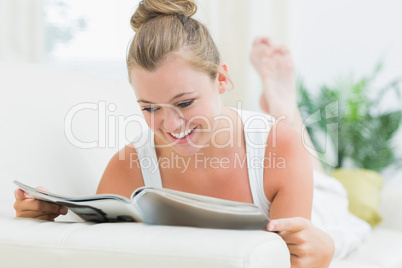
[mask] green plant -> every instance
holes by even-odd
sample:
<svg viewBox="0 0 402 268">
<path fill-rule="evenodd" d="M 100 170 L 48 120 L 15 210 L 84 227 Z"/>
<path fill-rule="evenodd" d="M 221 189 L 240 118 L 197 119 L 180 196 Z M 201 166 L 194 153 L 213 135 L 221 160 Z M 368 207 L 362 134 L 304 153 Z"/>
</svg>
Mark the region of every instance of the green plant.
<svg viewBox="0 0 402 268">
<path fill-rule="evenodd" d="M 351 162 L 353 167 L 375 170 L 379 172 L 390 166 L 402 167 L 402 158 L 396 151 L 393 140 L 402 122 L 402 106 L 400 85 L 402 78 L 396 79 L 381 89 L 376 88 L 373 84 L 383 66 L 379 63 L 371 75 L 355 81 L 352 77 L 338 81 L 335 86 L 322 86 L 317 94 L 313 94 L 307 89 L 302 81 L 298 82 L 299 98 L 299 106 L 302 116 L 305 121 L 312 115 L 318 112 L 322 118 L 313 124 L 305 124 L 315 147 L 321 154 L 325 169 L 346 167 Z M 394 94 L 400 105 L 396 108 L 384 111 L 384 97 L 388 94 Z M 328 150 L 328 146 L 320 137 L 327 136 L 333 149 L 333 155 Z M 329 165 L 328 156 L 337 159 L 336 164 Z M 337 128 L 331 129 L 327 128 L 330 123 L 337 123 Z"/>
</svg>

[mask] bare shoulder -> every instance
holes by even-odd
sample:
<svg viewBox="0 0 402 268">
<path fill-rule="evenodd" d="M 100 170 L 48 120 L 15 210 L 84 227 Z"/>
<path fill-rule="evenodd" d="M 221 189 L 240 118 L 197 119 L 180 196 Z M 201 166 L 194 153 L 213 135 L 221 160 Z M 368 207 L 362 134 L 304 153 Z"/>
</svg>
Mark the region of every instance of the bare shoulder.
<svg viewBox="0 0 402 268">
<path fill-rule="evenodd" d="M 302 189 L 313 185 L 312 184 L 312 167 L 310 157 L 304 145 L 302 137 L 297 131 L 287 124 L 278 122 L 274 124 L 269 134 L 267 141 L 267 145 L 265 155 L 264 184 L 264 188 L 267 198 L 271 201 L 280 190 L 285 189 L 289 189 L 303 185 Z"/>
<path fill-rule="evenodd" d="M 290 126 L 284 123 L 276 122 L 272 127 L 267 140 L 266 155 L 275 153 L 276 156 L 280 157 L 284 157 L 285 162 L 290 161 L 290 164 L 295 164 L 291 161 L 295 161 L 299 163 L 310 162 L 308 153 L 305 147 L 306 146 L 300 133 Z M 281 166 L 277 166 L 276 169 L 280 169 L 293 168 L 290 166 L 286 165 Z M 303 157 L 303 159 L 300 158 Z"/>
<path fill-rule="evenodd" d="M 144 186 L 141 170 L 138 159 L 138 155 L 134 147 L 131 144 L 126 146 L 113 156 L 109 162 L 103 174 L 97 190 L 98 194 L 106 193 L 110 193 L 117 194 L 129 197 L 134 190 L 140 187 Z"/>
</svg>

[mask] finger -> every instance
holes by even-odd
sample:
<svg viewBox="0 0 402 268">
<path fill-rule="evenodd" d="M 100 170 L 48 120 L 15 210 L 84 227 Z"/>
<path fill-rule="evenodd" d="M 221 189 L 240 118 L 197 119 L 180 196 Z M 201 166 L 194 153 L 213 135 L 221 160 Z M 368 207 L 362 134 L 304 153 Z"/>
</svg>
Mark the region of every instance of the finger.
<svg viewBox="0 0 402 268">
<path fill-rule="evenodd" d="M 55 213 L 44 213 L 40 211 L 31 210 L 27 210 L 25 211 L 19 211 L 16 216 L 18 217 L 27 218 L 31 218 L 42 219 L 44 220 L 48 219 L 47 215 L 52 215 Z M 61 214 L 57 214 L 58 217 Z"/>
<path fill-rule="evenodd" d="M 289 252 L 293 255 L 303 258 L 311 257 L 314 253 L 311 248 L 306 244 L 296 245 L 290 244 L 286 245 L 288 246 Z"/>
<path fill-rule="evenodd" d="M 49 214 L 45 215 L 42 215 L 34 218 L 41 220 L 54 221 L 56 217 L 57 218 L 60 215 L 58 214 Z"/>
<path fill-rule="evenodd" d="M 272 220 L 268 223 L 267 228 L 268 231 L 273 231 L 280 232 L 284 231 L 291 232 L 297 232 L 301 231 L 305 229 L 311 224 L 310 221 L 304 218 L 300 217 L 295 217 L 293 218 L 285 218 Z"/>
<path fill-rule="evenodd" d="M 41 216 L 32 217 L 32 218 L 40 220 L 43 220 L 50 221 L 50 219 L 49 215 L 39 215 Z"/>
<path fill-rule="evenodd" d="M 59 212 L 61 215 L 66 215 L 68 213 L 68 209 L 65 207 L 61 206 Z"/>
<path fill-rule="evenodd" d="M 25 199 L 25 193 L 22 189 L 18 188 L 16 189 L 15 189 L 14 193 L 16 201 L 17 200 L 21 200 Z"/>
<path fill-rule="evenodd" d="M 307 243 L 307 241 L 306 232 L 302 231 L 297 232 L 281 231 L 276 233 L 278 234 L 278 235 L 282 237 L 282 238 L 287 244 L 288 245 L 299 245 Z"/>
<path fill-rule="evenodd" d="M 37 188 L 36 186 L 36 189 L 47 192 L 48 192 L 50 191 L 46 188 L 42 186 L 38 186 Z"/>
<path fill-rule="evenodd" d="M 290 257 L 291 263 L 291 268 L 300 268 L 311 267 L 311 265 L 308 265 L 309 263 L 308 259 L 291 254 L 291 259 Z"/>
<path fill-rule="evenodd" d="M 35 200 L 33 199 L 31 200 L 25 200 L 24 204 L 21 208 L 22 211 L 38 211 L 43 214 L 48 214 L 55 213 L 60 214 L 61 206 L 56 204 L 51 203 L 39 200 Z"/>
<path fill-rule="evenodd" d="M 47 220 L 52 220 L 62 214 L 60 213 L 44 213 L 43 211 L 33 210 L 26 210 L 22 211 L 17 211 L 16 216 L 18 217 L 29 218 L 33 218 Z"/>
<path fill-rule="evenodd" d="M 32 199 L 32 197 L 30 197 L 27 193 L 22 190 L 23 189 L 17 188 L 19 189 L 16 189 L 14 193 L 15 193 L 15 196 L 16 200 Z"/>
</svg>

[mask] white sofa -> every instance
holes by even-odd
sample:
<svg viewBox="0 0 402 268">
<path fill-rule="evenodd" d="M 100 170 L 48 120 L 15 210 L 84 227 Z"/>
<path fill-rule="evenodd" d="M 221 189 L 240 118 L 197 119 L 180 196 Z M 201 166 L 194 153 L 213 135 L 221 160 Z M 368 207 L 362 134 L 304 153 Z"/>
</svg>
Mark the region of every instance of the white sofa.
<svg viewBox="0 0 402 268">
<path fill-rule="evenodd" d="M 99 224 L 71 222 L 75 215 L 62 216 L 55 222 L 16 218 L 13 208 L 15 185 L 11 182 L 16 179 L 31 185 L 42 185 L 55 192 L 70 195 L 94 194 L 99 180 L 108 161 L 123 145 L 132 140 L 136 132 L 146 125 L 144 121 L 138 123 L 140 111 L 131 88 L 126 82 L 118 82 L 91 75 L 86 75 L 35 65 L 0 62 L 0 120 L 0 268 L 28 267 L 105 267 L 129 265 L 137 267 L 290 267 L 289 253 L 283 240 L 276 234 L 263 231 L 239 231 L 160 226 L 152 226 L 136 223 L 121 223 Z M 402 262 L 402 211 L 402 189 L 384 187 L 382 208 L 383 222 L 373 230 L 372 238 L 344 260 L 334 261 L 331 267 L 402 268 Z"/>
</svg>

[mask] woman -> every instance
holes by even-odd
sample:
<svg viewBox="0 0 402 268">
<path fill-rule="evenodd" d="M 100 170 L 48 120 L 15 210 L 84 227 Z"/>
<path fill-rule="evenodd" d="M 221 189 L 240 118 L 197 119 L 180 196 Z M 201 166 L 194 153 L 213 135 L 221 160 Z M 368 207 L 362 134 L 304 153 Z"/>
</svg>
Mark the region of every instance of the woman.
<svg viewBox="0 0 402 268">
<path fill-rule="evenodd" d="M 274 46 L 266 39 L 256 41 L 252 56 L 252 61 L 266 84 L 262 100 L 263 109 L 275 115 L 286 115 L 286 119 L 279 118 L 275 121 L 268 116 L 221 107 L 219 95 L 225 92 L 230 81 L 227 67 L 221 61 L 219 53 L 205 26 L 191 18 L 197 8 L 192 0 L 143 0 L 132 17 L 131 23 L 136 33 L 128 52 L 127 63 L 131 83 L 150 130 L 142 134 L 150 137 L 145 143 L 126 146 L 111 159 L 101 179 L 97 193 L 113 193 L 128 196 L 138 187 L 154 184 L 167 188 L 243 202 L 255 203 L 265 210 L 271 220 L 267 227 L 267 231 L 276 231 L 286 242 L 291 254 L 292 267 L 328 267 L 334 252 L 334 245 L 331 237 L 310 223 L 313 194 L 313 163 L 303 147 L 299 132 L 293 126 L 301 126 L 294 99 L 293 71 L 289 54 L 286 49 Z M 27 198 L 19 188 L 15 193 L 16 198 L 15 207 L 17 216 L 52 220 L 60 214 L 66 214 L 66 209 L 54 205 Z M 159 164 L 154 171 L 140 165 L 142 157 L 152 157 L 159 160 Z M 261 161 L 257 167 L 251 166 L 250 151 Z M 264 132 L 252 133 L 251 126 L 265 126 Z M 268 163 L 273 156 L 282 160 L 279 166 Z M 162 166 L 162 159 L 172 159 Z M 270 62 L 261 61 L 260 54 Z M 254 142 L 258 139 L 263 139 L 263 144 Z M 255 125 L 247 124 L 254 120 Z"/>
</svg>

